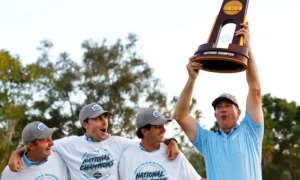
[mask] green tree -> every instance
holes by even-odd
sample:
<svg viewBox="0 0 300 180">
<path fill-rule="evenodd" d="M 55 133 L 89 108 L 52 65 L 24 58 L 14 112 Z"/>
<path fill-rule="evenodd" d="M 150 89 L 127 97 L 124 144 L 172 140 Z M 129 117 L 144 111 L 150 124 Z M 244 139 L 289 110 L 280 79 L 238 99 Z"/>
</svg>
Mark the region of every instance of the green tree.
<svg viewBox="0 0 300 180">
<path fill-rule="evenodd" d="M 137 40 L 136 36 L 130 33 L 124 43 L 120 38 L 116 43 L 110 46 L 106 45 L 105 39 L 100 45 L 92 41 L 85 41 L 82 45 L 84 50 L 83 67 L 83 71 L 79 87 L 86 97 L 85 102 L 98 102 L 106 109 L 112 110 L 113 114 L 110 120 L 109 130 L 114 134 L 119 135 L 134 136 L 135 131 L 132 121 L 139 107 L 146 103 L 149 104 L 158 105 L 162 107 L 166 107 L 166 99 L 165 94 L 160 91 L 161 87 L 160 80 L 154 77 L 153 76 L 153 69 L 142 59 L 137 55 L 135 47 Z"/>
<path fill-rule="evenodd" d="M 37 76 L 35 72 L 31 69 L 39 69 L 35 66 L 30 65 L 24 68 L 21 63 L 19 57 L 14 57 L 10 55 L 8 51 L 2 50 L 0 53 L 0 134 L 1 138 L 0 149 L 0 168 L 7 164 L 8 158 L 7 154 L 8 154 L 19 145 L 20 133 L 18 125 L 20 121 L 26 122 L 27 118 L 26 114 L 33 99 L 32 88 Z"/>
<path fill-rule="evenodd" d="M 297 106 L 296 101 L 289 102 L 285 99 L 273 97 L 269 94 L 263 95 L 263 106 L 265 122 L 265 132 L 263 146 L 263 175 L 264 179 L 280 179 L 284 180 L 291 179 L 300 179 L 300 153 L 299 149 L 300 139 L 300 106 Z"/>
<path fill-rule="evenodd" d="M 60 54 L 56 61 L 52 59 L 51 52 L 53 45 L 49 40 L 42 40 L 37 50 L 41 53 L 36 62 L 23 66 L 18 57 L 11 57 L 7 51 L 1 52 L 0 61 L 0 86 L 0 108 L 0 129 L 2 141 L 0 146 L 1 158 L 0 171 L 2 171 L 7 162 L 12 150 L 16 148 L 21 142 L 21 134 L 22 130 L 28 122 L 35 121 L 41 121 L 52 127 L 54 126 L 59 128 L 58 132 L 54 134 L 54 139 L 63 137 L 72 134 L 79 135 L 83 134 L 78 119 L 79 110 L 87 103 L 96 102 L 100 104 L 105 108 L 113 112 L 113 114 L 109 120 L 110 125 L 109 130 L 112 134 L 130 137 L 135 136 L 135 129 L 133 123 L 134 117 L 140 107 L 151 105 L 162 107 L 166 107 L 166 96 L 161 90 L 161 81 L 153 76 L 153 70 L 137 53 L 136 47 L 137 37 L 130 33 L 126 39 L 119 39 L 111 45 L 107 44 L 105 38 L 100 44 L 91 40 L 88 40 L 82 43 L 83 53 L 83 62 L 77 63 L 72 60 L 66 52 Z M 11 141 L 14 146 L 7 144 Z"/>
</svg>

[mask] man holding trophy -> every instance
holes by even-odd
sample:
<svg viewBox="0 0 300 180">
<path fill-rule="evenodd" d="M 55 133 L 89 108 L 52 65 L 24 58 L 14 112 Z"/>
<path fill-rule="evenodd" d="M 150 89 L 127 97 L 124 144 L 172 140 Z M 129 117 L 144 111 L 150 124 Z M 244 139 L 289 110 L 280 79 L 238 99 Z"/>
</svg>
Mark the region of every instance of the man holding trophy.
<svg viewBox="0 0 300 180">
<path fill-rule="evenodd" d="M 189 107 L 195 82 L 198 76 L 204 68 L 202 63 L 198 59 L 199 53 L 189 59 L 189 63 L 186 65 L 189 76 L 187 82 L 179 98 L 175 112 L 174 117 L 190 140 L 200 153 L 204 156 L 205 160 L 207 175 L 208 180 L 262 180 L 261 160 L 262 154 L 262 146 L 264 130 L 264 125 L 261 94 L 261 87 L 257 68 L 250 44 L 249 23 L 240 23 L 241 28 L 235 32 L 235 37 L 243 38 L 243 45 L 247 50 L 246 78 L 249 87 L 246 104 L 246 110 L 245 117 L 238 126 L 237 122 L 241 113 L 238 102 L 234 96 L 226 93 L 222 94 L 213 101 L 212 105 L 215 111 L 214 114 L 220 128 L 216 133 L 205 129 L 189 115 Z"/>
</svg>

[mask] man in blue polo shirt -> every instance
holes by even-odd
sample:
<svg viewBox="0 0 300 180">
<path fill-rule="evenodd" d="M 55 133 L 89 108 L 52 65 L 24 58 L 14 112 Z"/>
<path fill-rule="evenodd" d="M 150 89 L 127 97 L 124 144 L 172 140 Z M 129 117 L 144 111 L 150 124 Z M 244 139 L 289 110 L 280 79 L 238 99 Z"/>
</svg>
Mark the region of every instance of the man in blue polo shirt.
<svg viewBox="0 0 300 180">
<path fill-rule="evenodd" d="M 250 45 L 250 37 L 248 23 L 241 25 L 241 29 L 235 32 L 235 36 L 244 36 L 244 45 L 249 49 L 248 56 L 249 54 L 248 68 L 246 71 L 247 81 L 249 89 L 247 97 L 245 117 L 239 125 L 237 123 L 241 113 L 238 102 L 234 96 L 226 93 L 222 94 L 213 101 L 212 105 L 215 111 L 215 115 L 220 129 L 215 133 L 205 129 L 189 115 L 189 107 L 194 85 L 197 77 L 202 68 L 201 64 L 193 61 L 193 57 L 191 57 L 187 68 L 189 76 L 188 80 L 180 96 L 174 115 L 174 117 L 188 137 L 200 153 L 204 156 L 206 167 L 208 180 L 262 180 L 261 164 L 262 144 L 264 131 L 263 114 L 262 108 L 261 89 L 258 73 L 254 57 Z"/>
</svg>

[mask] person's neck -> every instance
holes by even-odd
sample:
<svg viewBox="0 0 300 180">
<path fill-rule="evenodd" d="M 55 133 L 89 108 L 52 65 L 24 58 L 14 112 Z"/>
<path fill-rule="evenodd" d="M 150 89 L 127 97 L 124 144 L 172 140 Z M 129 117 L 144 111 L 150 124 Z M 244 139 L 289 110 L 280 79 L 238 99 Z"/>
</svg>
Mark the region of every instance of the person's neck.
<svg viewBox="0 0 300 180">
<path fill-rule="evenodd" d="M 231 131 L 232 128 L 224 129 L 225 128 L 222 129 L 224 133 L 228 135 Z"/>
<path fill-rule="evenodd" d="M 143 147 L 143 148 L 149 152 L 151 152 L 159 149 L 160 147 L 160 143 L 152 143 L 144 139 L 142 139 L 141 144 Z"/>
<path fill-rule="evenodd" d="M 92 142 L 99 142 L 103 140 L 101 139 L 97 139 L 93 137 L 87 133 L 85 134 L 90 140 L 91 138 Z"/>
<path fill-rule="evenodd" d="M 223 132 L 228 135 L 229 133 L 230 135 L 230 133 L 234 127 L 238 126 L 236 124 L 235 126 L 228 128 L 222 128 Z"/>
<path fill-rule="evenodd" d="M 29 160 L 33 162 L 40 163 L 44 161 L 47 157 L 40 157 L 35 155 L 37 154 L 33 153 L 35 152 L 29 151 L 26 155 Z"/>
</svg>

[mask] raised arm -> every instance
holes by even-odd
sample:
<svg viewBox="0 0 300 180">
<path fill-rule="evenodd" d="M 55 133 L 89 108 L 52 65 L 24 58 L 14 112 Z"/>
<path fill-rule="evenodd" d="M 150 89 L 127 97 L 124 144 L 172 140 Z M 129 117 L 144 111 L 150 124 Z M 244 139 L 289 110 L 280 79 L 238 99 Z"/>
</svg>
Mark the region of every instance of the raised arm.
<svg viewBox="0 0 300 180">
<path fill-rule="evenodd" d="M 192 142 L 196 140 L 196 122 L 194 118 L 189 115 L 189 110 L 190 102 L 191 100 L 195 82 L 200 70 L 202 69 L 202 65 L 201 64 L 197 62 L 193 62 L 193 60 L 194 56 L 189 59 L 189 62 L 187 66 L 186 66 L 188 71 L 189 77 L 187 82 L 178 100 L 174 114 L 174 117 L 185 133 Z"/>
<path fill-rule="evenodd" d="M 248 68 L 246 71 L 246 76 L 249 89 L 248 92 L 246 104 L 246 110 L 256 123 L 257 125 L 263 122 L 262 100 L 261 95 L 261 86 L 259 77 L 257 67 L 250 44 L 250 39 L 249 26 L 248 22 L 245 24 L 241 24 L 242 28 L 236 32 L 236 36 L 240 35 L 244 36 L 244 46 L 248 47 L 249 54 Z"/>
</svg>

